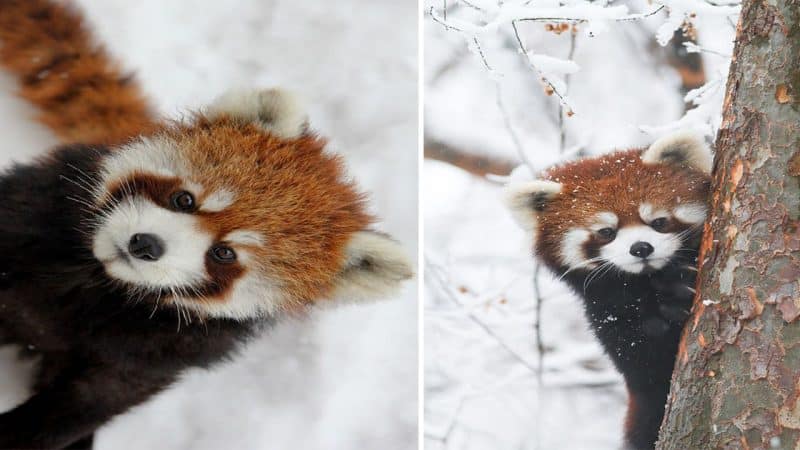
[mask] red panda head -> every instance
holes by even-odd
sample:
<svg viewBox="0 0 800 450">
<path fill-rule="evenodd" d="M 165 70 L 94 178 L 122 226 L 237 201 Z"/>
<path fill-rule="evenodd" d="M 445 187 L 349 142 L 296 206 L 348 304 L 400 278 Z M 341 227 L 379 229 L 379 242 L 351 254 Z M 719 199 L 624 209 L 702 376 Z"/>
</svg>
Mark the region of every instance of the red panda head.
<svg viewBox="0 0 800 450">
<path fill-rule="evenodd" d="M 658 140 L 646 150 L 638 149 L 613 153 L 594 158 L 587 158 L 551 168 L 539 180 L 511 187 L 507 194 L 507 202 L 518 222 L 533 234 L 536 254 L 548 265 L 558 271 L 593 270 L 602 266 L 633 274 L 646 273 L 662 269 L 671 262 L 696 250 L 694 246 L 706 217 L 711 155 L 702 138 L 689 133 L 677 133 Z"/>
<path fill-rule="evenodd" d="M 388 236 L 368 230 L 373 220 L 366 210 L 364 197 L 346 177 L 341 159 L 325 152 L 325 141 L 306 131 L 306 119 L 291 96 L 279 90 L 228 93 L 189 122 L 173 124 L 150 136 L 139 138 L 117 149 L 103 163 L 95 201 L 101 213 L 92 231 L 92 250 L 110 277 L 137 292 L 164 295 L 163 301 L 213 317 L 250 318 L 294 308 L 326 297 L 356 300 L 386 295 L 412 274 L 399 245 Z"/>
</svg>

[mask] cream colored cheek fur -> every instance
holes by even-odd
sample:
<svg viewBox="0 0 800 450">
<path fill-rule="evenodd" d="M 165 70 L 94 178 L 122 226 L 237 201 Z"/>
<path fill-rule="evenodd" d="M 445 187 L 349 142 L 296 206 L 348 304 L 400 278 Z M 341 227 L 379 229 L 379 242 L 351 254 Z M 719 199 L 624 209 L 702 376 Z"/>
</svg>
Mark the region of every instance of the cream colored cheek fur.
<svg viewBox="0 0 800 450">
<path fill-rule="evenodd" d="M 584 229 L 571 229 L 565 233 L 561 243 L 560 257 L 563 264 L 570 268 L 591 268 L 597 265 L 595 262 L 588 260 L 584 252 L 583 246 L 590 238 L 591 232 Z"/>
<path fill-rule="evenodd" d="M 662 269 L 681 246 L 681 242 L 674 233 L 660 233 L 647 226 L 640 225 L 627 227 L 618 230 L 616 238 L 611 242 L 600 249 L 600 257 L 604 260 L 610 261 L 622 270 L 632 273 L 640 273 L 645 267 L 643 259 L 630 254 L 630 249 L 633 244 L 640 241 L 649 243 L 654 249 L 653 253 L 645 259 L 653 269 Z"/>
<path fill-rule="evenodd" d="M 114 278 L 148 288 L 186 287 L 199 284 L 206 280 L 205 256 L 212 243 L 211 237 L 199 231 L 194 216 L 174 212 L 161 208 L 140 197 L 126 199 L 111 212 L 95 233 L 93 244 L 94 256 L 104 264 L 108 273 Z M 149 233 L 157 236 L 165 243 L 165 253 L 158 261 L 144 261 L 128 256 L 127 261 L 119 256 L 119 251 L 127 253 L 128 244 L 132 236 L 138 233 Z"/>
<path fill-rule="evenodd" d="M 593 268 L 598 266 L 599 262 L 595 259 L 590 259 L 585 255 L 583 246 L 590 238 L 592 232 L 596 232 L 604 228 L 611 228 L 616 229 L 618 222 L 618 218 L 616 214 L 612 212 L 606 211 L 595 215 L 594 223 L 587 228 L 589 229 L 577 228 L 571 229 L 566 232 L 561 242 L 560 257 L 563 264 L 572 269 L 581 268 Z"/>
<path fill-rule="evenodd" d="M 222 299 L 206 300 L 202 298 L 188 298 L 176 297 L 175 301 L 181 306 L 208 316 L 219 318 L 228 318 L 236 320 L 243 320 L 272 315 L 278 312 L 286 301 L 286 296 L 280 288 L 278 283 L 270 280 L 258 272 L 248 271 L 244 276 L 234 281 L 233 290 Z M 242 252 L 237 250 L 237 254 L 242 255 Z"/>
</svg>

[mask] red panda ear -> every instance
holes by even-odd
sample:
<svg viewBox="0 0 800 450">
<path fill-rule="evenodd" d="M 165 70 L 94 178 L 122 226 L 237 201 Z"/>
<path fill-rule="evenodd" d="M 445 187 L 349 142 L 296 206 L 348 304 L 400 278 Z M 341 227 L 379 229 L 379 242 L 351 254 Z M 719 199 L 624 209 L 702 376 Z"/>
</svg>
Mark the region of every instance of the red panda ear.
<svg viewBox="0 0 800 450">
<path fill-rule="evenodd" d="M 256 123 L 267 131 L 282 138 L 288 139 L 297 138 L 307 131 L 307 115 L 296 97 L 287 91 L 279 89 L 267 89 L 265 90 L 231 90 L 217 98 L 206 111 L 206 115 L 210 118 L 226 116 L 245 123 Z"/>
<path fill-rule="evenodd" d="M 711 152 L 704 139 L 701 135 L 690 131 L 679 131 L 660 138 L 641 154 L 641 160 L 646 164 L 674 164 L 699 170 L 707 174 L 711 172 L 712 159 Z"/>
<path fill-rule="evenodd" d="M 536 216 L 544 211 L 548 202 L 561 192 L 562 186 L 560 183 L 546 180 L 535 180 L 529 182 L 512 185 L 507 188 L 505 194 L 505 202 L 507 206 L 511 211 L 514 218 L 523 229 L 530 230 L 534 229 L 536 222 Z"/>
<path fill-rule="evenodd" d="M 346 259 L 343 267 L 337 275 L 335 282 L 333 297 L 340 300 L 358 302 L 387 297 L 397 292 L 402 282 L 409 279 L 413 276 L 411 265 L 400 244 L 386 235 L 370 231 L 364 231 L 353 234 L 346 248 Z"/>
</svg>

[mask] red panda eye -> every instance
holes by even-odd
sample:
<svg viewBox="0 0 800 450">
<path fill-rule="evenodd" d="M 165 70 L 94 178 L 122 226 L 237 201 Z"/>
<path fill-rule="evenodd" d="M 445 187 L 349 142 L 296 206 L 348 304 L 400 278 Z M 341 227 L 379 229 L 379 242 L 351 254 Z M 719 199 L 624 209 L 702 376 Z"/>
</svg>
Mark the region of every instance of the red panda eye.
<svg viewBox="0 0 800 450">
<path fill-rule="evenodd" d="M 608 227 L 607 228 L 603 228 L 599 230 L 597 230 L 597 233 L 600 238 L 604 240 L 612 240 L 615 238 L 616 234 L 616 230 L 612 228 Z"/>
<path fill-rule="evenodd" d="M 186 191 L 180 191 L 172 195 L 171 204 L 174 209 L 178 211 L 187 212 L 192 212 L 195 208 L 195 200 L 194 196 L 190 193 Z"/>
<path fill-rule="evenodd" d="M 234 262 L 237 258 L 236 253 L 230 247 L 219 245 L 212 248 L 210 252 L 211 256 L 216 262 L 225 264 Z"/>
<path fill-rule="evenodd" d="M 663 231 L 666 227 L 668 223 L 668 222 L 667 218 L 658 218 L 653 220 L 650 224 L 651 228 L 652 228 L 657 231 Z"/>
</svg>

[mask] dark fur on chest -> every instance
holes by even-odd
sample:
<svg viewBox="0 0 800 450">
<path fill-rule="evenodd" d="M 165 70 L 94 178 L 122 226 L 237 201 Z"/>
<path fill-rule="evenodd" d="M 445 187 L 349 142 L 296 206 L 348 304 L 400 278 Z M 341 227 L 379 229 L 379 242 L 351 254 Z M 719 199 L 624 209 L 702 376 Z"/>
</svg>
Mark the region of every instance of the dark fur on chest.
<svg viewBox="0 0 800 450">
<path fill-rule="evenodd" d="M 629 405 L 625 428 L 626 444 L 635 450 L 652 448 L 656 440 L 663 415 L 678 347 L 682 330 L 692 305 L 695 280 L 694 257 L 693 252 L 655 273 L 635 275 L 612 271 L 594 279 L 591 272 L 569 273 L 563 278 L 581 298 L 593 332 L 624 378 L 629 392 Z"/>
<path fill-rule="evenodd" d="M 144 401 L 170 384 L 188 367 L 206 367 L 225 358 L 267 321 L 249 322 L 218 319 L 192 320 L 169 307 L 158 307 L 152 299 L 131 298 L 125 290 L 108 279 L 100 263 L 93 258 L 85 231 L 92 218 L 89 189 L 97 176 L 98 164 L 107 153 L 106 149 L 76 146 L 61 149 L 36 164 L 14 167 L 0 179 L 0 340 L 20 345 L 41 355 L 42 359 L 34 396 L 22 405 L 0 416 L 0 448 L 63 448 L 78 441 L 90 444 L 93 431 L 112 417 Z"/>
</svg>

